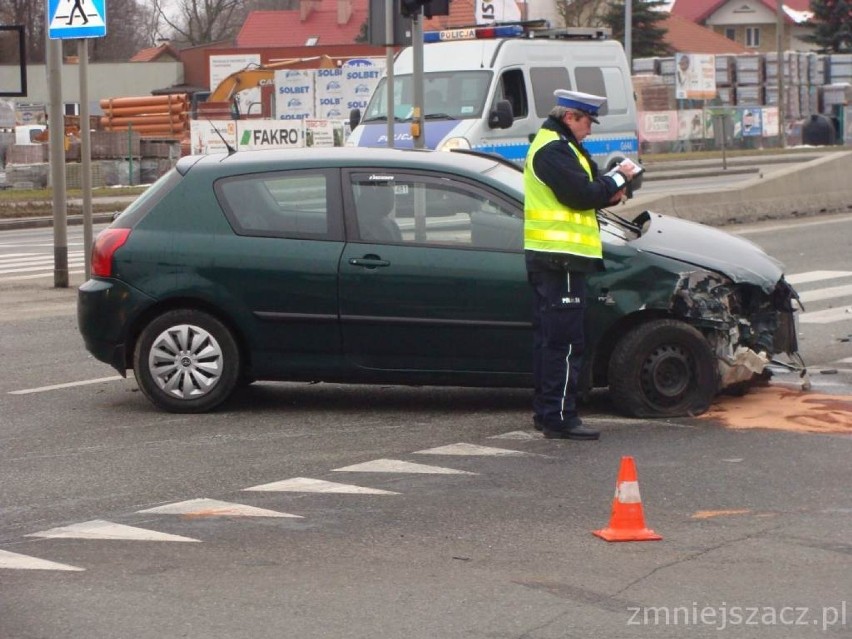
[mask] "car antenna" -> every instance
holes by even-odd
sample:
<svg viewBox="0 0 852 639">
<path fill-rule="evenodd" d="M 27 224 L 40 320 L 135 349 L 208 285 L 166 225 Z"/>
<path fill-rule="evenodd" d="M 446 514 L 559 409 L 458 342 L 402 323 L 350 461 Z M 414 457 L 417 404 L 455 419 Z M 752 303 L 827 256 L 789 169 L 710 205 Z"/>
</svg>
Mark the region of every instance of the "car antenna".
<svg viewBox="0 0 852 639">
<path fill-rule="evenodd" d="M 228 155 L 229 157 L 238 151 L 227 141 L 223 135 L 212 121 L 208 119 L 207 121 L 225 145 L 228 151 Z"/>
</svg>

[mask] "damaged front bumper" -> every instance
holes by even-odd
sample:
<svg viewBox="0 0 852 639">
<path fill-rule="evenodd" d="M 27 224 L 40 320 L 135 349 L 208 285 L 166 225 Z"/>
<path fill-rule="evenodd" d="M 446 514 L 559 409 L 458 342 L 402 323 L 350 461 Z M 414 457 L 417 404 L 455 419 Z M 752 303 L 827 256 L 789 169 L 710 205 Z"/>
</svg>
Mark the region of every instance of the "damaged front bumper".
<svg viewBox="0 0 852 639">
<path fill-rule="evenodd" d="M 798 352 L 798 344 L 794 314 L 800 307 L 797 294 L 782 276 L 772 291 L 745 281 L 735 282 L 719 273 L 700 270 L 681 274 L 672 297 L 670 312 L 702 331 L 715 353 L 718 366 L 718 381 L 720 390 L 729 389 L 749 383 L 766 372 L 767 367 L 779 355 L 785 355 L 793 361 L 783 366 L 800 372 L 803 387 L 810 388 L 806 369 Z"/>
</svg>

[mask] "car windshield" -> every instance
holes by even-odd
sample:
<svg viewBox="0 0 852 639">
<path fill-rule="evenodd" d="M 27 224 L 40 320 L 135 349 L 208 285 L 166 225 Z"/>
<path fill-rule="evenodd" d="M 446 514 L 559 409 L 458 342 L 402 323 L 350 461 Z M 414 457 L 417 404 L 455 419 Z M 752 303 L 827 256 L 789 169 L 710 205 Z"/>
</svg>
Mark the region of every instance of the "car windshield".
<svg viewBox="0 0 852 639">
<path fill-rule="evenodd" d="M 468 72 L 438 72 L 424 74 L 424 117 L 428 119 L 471 119 L 480 118 L 483 112 L 492 77 L 491 71 L 472 71 Z M 401 75 L 394 77 L 393 89 L 394 97 L 394 118 L 398 121 L 408 121 L 412 119 L 413 105 L 413 75 Z M 387 83 L 384 77 L 374 92 L 365 112 L 362 122 L 379 121 L 387 121 Z"/>
</svg>

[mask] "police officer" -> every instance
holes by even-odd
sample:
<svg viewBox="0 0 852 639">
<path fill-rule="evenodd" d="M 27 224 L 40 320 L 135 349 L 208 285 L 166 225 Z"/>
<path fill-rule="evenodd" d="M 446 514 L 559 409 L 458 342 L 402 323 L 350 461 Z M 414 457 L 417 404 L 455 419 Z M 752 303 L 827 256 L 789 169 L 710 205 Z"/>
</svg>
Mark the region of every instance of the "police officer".
<svg viewBox="0 0 852 639">
<path fill-rule="evenodd" d="M 531 144 L 524 165 L 525 211 L 524 242 L 528 278 L 534 294 L 533 320 L 534 338 L 534 424 L 548 438 L 594 440 L 599 438 L 599 432 L 583 425 L 577 414 L 576 402 L 584 343 L 585 279 L 587 274 L 603 269 L 602 246 L 595 210 L 625 198 L 625 188 L 638 168 L 630 161 L 624 162 L 605 175 L 599 174 L 597 166 L 581 143 L 589 133 L 606 98 L 567 90 L 556 90 L 556 104 Z"/>
</svg>

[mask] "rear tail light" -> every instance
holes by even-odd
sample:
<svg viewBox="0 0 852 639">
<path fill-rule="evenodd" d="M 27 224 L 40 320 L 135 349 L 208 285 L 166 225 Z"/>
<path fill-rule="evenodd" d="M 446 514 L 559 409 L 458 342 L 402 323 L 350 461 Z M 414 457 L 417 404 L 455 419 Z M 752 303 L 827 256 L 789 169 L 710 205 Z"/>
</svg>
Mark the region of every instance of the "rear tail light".
<svg viewBox="0 0 852 639">
<path fill-rule="evenodd" d="M 131 229 L 123 228 L 107 228 L 98 235 L 96 240 L 92 249 L 91 264 L 91 271 L 93 276 L 110 277 L 113 275 L 113 258 L 115 251 L 123 245 L 130 235 Z"/>
</svg>

